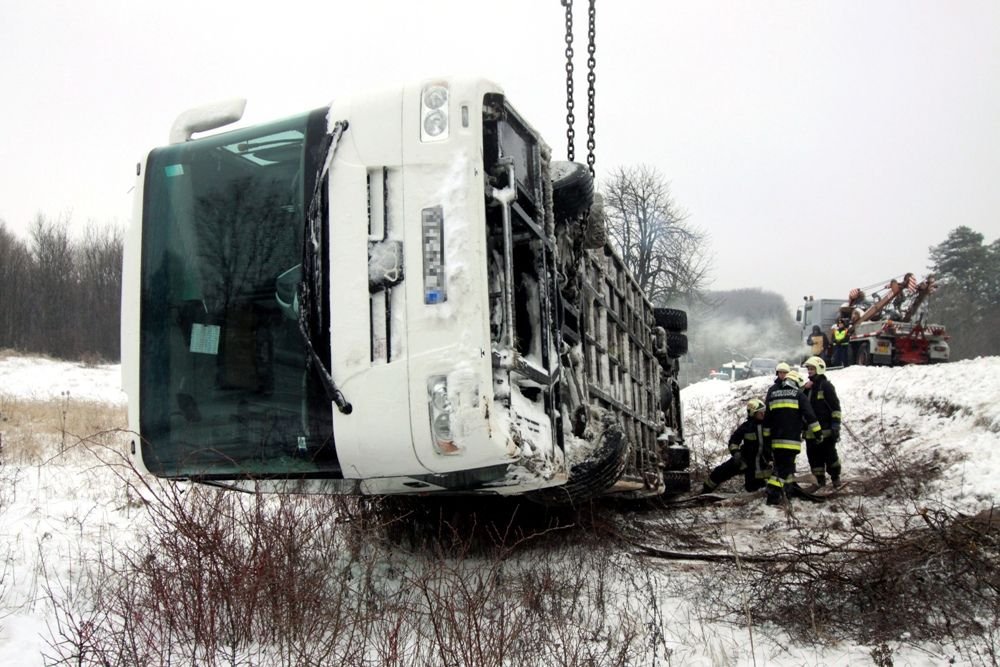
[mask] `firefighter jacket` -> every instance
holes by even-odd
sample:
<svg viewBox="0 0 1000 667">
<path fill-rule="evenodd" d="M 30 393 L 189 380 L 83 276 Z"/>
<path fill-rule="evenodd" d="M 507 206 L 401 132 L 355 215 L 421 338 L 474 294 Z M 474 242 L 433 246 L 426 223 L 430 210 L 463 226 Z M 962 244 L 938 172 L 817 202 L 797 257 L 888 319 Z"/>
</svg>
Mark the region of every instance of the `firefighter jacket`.
<svg viewBox="0 0 1000 667">
<path fill-rule="evenodd" d="M 808 398 L 795 384 L 789 381 L 781 385 L 774 384 L 769 389 L 765 400 L 766 410 L 765 423 L 770 431 L 772 450 L 785 450 L 795 452 L 801 451 L 802 430 L 814 434 L 820 432 L 821 428 Z"/>
<path fill-rule="evenodd" d="M 744 442 L 748 448 L 754 448 L 758 451 L 761 451 L 770 444 L 770 432 L 768 427 L 763 423 L 749 417 L 733 431 L 728 443 L 730 453 L 741 452 L 741 446 Z"/>
<path fill-rule="evenodd" d="M 824 438 L 831 429 L 839 429 L 841 418 L 841 405 L 834 386 L 825 376 L 816 374 L 811 378 L 812 386 L 804 391 L 807 396 L 824 433 Z"/>
</svg>

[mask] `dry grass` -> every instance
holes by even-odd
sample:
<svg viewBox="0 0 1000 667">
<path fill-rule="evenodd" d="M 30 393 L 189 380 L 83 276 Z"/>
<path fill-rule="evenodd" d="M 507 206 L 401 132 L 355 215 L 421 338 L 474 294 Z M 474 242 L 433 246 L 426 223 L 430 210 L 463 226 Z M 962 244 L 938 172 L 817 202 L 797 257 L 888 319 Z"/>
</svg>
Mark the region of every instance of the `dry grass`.
<svg viewBox="0 0 1000 667">
<path fill-rule="evenodd" d="M 120 433 L 128 428 L 126 406 L 74 399 L 35 400 L 16 397 L 0 392 L 0 431 L 3 461 L 20 464 L 37 464 L 61 454 L 72 455 L 83 441 L 111 445 L 121 442 Z"/>
</svg>

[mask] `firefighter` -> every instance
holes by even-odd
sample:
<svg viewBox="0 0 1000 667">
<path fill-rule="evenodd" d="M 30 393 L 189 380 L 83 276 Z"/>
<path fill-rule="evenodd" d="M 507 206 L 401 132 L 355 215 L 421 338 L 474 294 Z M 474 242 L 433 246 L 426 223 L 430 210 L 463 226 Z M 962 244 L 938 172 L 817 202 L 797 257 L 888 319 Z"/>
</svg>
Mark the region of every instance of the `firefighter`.
<svg viewBox="0 0 1000 667">
<path fill-rule="evenodd" d="M 749 400 L 746 406 L 747 419 L 734 430 L 728 442 L 730 458 L 712 470 L 708 478 L 703 485 L 701 493 L 708 493 L 714 490 L 721 484 L 743 472 L 745 481 L 744 488 L 748 491 L 755 491 L 763 488 L 772 471 L 769 432 L 763 424 L 766 412 L 766 405 L 761 399 L 754 398 Z"/>
<path fill-rule="evenodd" d="M 788 363 L 782 361 L 777 364 L 775 370 L 775 377 L 774 384 L 780 386 L 784 381 L 787 374 L 791 369 Z"/>
<path fill-rule="evenodd" d="M 812 434 L 817 441 L 822 441 L 822 432 L 809 401 L 801 389 L 803 381 L 796 371 L 792 370 L 787 373 L 783 384 L 773 384 L 768 391 L 765 401 L 766 405 L 765 426 L 769 429 L 773 459 L 773 472 L 767 482 L 767 505 L 780 504 L 785 497 L 797 489 L 793 480 L 795 472 L 795 458 L 801 450 L 801 442 L 803 430 Z"/>
<path fill-rule="evenodd" d="M 822 440 L 816 440 L 810 432 L 806 434 L 807 455 L 811 471 L 820 487 L 826 484 L 827 472 L 834 486 L 840 486 L 841 463 L 836 449 L 842 417 L 841 406 L 834 386 L 826 376 L 826 365 L 822 358 L 814 356 L 806 360 L 805 365 L 809 378 L 804 387 L 804 392 L 808 398 L 821 428 Z"/>
</svg>

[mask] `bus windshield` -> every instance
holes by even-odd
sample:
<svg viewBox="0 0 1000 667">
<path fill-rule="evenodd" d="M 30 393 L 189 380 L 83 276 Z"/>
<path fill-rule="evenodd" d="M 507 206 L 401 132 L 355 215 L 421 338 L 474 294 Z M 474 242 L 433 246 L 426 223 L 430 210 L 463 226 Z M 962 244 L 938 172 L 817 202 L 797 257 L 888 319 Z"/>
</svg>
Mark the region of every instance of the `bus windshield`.
<svg viewBox="0 0 1000 667">
<path fill-rule="evenodd" d="M 298 318 L 298 290 L 305 218 L 318 170 L 318 148 L 325 130 L 325 108 L 285 120 L 155 149 L 146 164 L 142 218 L 142 255 L 140 404 L 143 459 L 147 468 L 160 476 L 197 478 L 288 475 L 340 477 L 332 439 L 330 403 L 310 366 Z"/>
</svg>

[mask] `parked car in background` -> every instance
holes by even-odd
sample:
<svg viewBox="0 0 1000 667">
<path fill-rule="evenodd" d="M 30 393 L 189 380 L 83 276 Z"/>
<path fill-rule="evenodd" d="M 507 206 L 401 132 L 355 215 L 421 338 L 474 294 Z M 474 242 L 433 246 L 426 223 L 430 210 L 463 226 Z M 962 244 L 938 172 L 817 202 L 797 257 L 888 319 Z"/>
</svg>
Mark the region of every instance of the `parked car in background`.
<svg viewBox="0 0 1000 667">
<path fill-rule="evenodd" d="M 744 379 L 745 376 L 746 362 L 738 362 L 734 360 L 720 365 L 718 371 L 726 374 L 734 381 Z"/>
<path fill-rule="evenodd" d="M 744 379 L 753 377 L 764 376 L 770 376 L 774 374 L 775 368 L 778 363 L 777 359 L 767 358 L 754 358 L 749 361 L 744 370 Z"/>
</svg>

